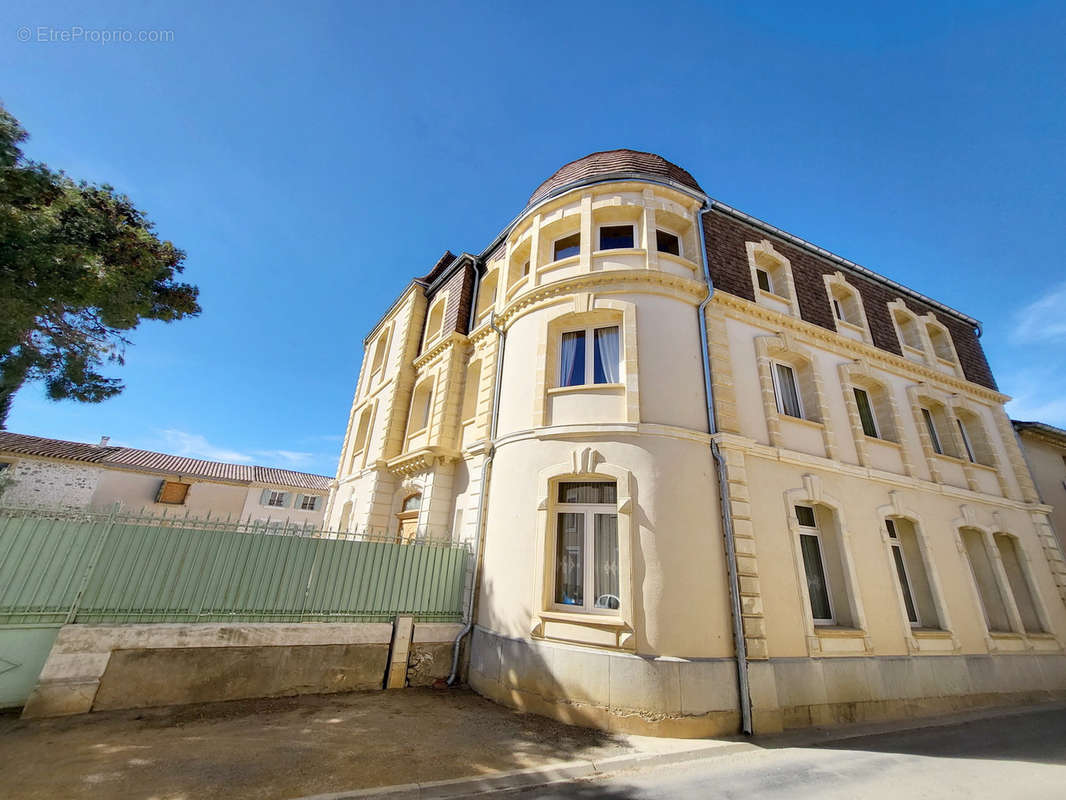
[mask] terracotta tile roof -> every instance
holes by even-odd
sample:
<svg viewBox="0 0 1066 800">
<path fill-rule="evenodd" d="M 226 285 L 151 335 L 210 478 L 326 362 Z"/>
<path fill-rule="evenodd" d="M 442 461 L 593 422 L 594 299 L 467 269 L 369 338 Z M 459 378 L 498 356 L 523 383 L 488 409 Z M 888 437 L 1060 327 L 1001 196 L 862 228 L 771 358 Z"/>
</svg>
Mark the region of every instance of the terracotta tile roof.
<svg viewBox="0 0 1066 800">
<path fill-rule="evenodd" d="M 331 478 L 321 475 L 268 467 L 203 460 L 131 448 L 86 444 L 0 431 L 0 452 L 43 457 L 59 458 L 161 473 L 245 483 L 260 483 L 327 492 Z"/>
<path fill-rule="evenodd" d="M 619 149 L 594 153 L 566 164 L 540 185 L 530 197 L 529 204 L 532 205 L 556 189 L 573 182 L 602 175 L 623 172 L 632 172 L 662 177 L 701 192 L 702 190 L 695 178 L 687 171 L 656 154 L 626 149 Z"/>
<path fill-rule="evenodd" d="M 122 448 L 114 446 L 103 446 L 53 439 L 0 431 L 0 452 L 49 457 L 96 463 Z"/>
</svg>

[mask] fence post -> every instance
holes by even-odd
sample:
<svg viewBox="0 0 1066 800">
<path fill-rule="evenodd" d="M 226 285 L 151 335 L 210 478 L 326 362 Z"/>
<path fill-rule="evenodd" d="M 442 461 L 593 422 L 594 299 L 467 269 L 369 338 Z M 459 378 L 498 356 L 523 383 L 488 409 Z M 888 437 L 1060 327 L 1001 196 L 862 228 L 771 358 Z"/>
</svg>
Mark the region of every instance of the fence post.
<svg viewBox="0 0 1066 800">
<path fill-rule="evenodd" d="M 70 624 L 74 622 L 78 612 L 82 598 L 90 580 L 93 575 L 100 556 L 114 528 L 119 504 L 115 503 L 111 508 L 99 541 L 93 552 L 84 574 L 77 592 L 63 624 Z"/>
</svg>

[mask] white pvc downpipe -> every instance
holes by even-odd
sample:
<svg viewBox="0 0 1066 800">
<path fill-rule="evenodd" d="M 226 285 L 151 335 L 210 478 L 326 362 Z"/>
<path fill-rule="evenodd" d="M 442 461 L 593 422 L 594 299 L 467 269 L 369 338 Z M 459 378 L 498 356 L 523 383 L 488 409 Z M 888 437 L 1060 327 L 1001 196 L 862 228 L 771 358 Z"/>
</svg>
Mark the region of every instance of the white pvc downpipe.
<svg viewBox="0 0 1066 800">
<path fill-rule="evenodd" d="M 451 673 L 446 681 L 449 686 L 454 685 L 458 677 L 461 641 L 472 631 L 474 623 L 473 615 L 477 594 L 482 542 L 484 537 L 483 528 L 483 521 L 488 495 L 488 484 L 492 462 L 494 458 L 497 429 L 498 412 L 500 401 L 506 334 L 495 322 L 495 311 L 491 311 L 488 323 L 497 334 L 499 340 L 493 401 L 490 420 L 490 433 L 487 455 L 482 465 L 481 474 L 479 506 L 475 524 L 475 546 L 473 554 L 471 588 L 466 615 L 466 624 L 454 641 Z M 477 313 L 475 307 L 472 313 Z"/>
<path fill-rule="evenodd" d="M 710 274 L 703 223 L 703 215 L 710 210 L 711 204 L 708 200 L 697 214 L 698 236 L 700 243 L 702 266 L 708 289 L 706 297 L 698 307 L 698 316 L 708 429 L 711 436 L 711 451 L 717 474 L 732 617 L 733 635 L 736 655 L 738 690 L 742 729 L 747 736 L 752 734 L 750 691 L 748 676 L 748 665 L 742 618 L 735 541 L 729 494 L 726 465 L 716 440 L 717 424 L 713 401 L 712 376 L 709 355 L 709 340 L 706 323 L 706 309 L 714 294 L 714 285 Z"/>
</svg>

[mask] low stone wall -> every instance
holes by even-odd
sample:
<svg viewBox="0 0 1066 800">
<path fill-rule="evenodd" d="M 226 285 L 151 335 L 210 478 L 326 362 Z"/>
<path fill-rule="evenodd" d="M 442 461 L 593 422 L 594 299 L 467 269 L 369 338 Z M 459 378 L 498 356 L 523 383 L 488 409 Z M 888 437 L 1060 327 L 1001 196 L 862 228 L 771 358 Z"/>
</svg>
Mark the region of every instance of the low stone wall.
<svg viewBox="0 0 1066 800">
<path fill-rule="evenodd" d="M 201 623 L 130 625 L 69 625 L 62 628 L 23 711 L 24 718 L 77 714 L 89 711 L 384 688 L 393 631 L 393 623 L 243 623 L 225 624 Z M 412 685 L 428 685 L 450 673 L 450 658 L 440 657 L 462 627 L 456 624 L 415 624 L 408 671 Z"/>
<path fill-rule="evenodd" d="M 573 724 L 644 735 L 696 738 L 737 734 L 740 728 L 735 661 L 731 659 L 698 660 L 637 655 L 506 637 L 475 627 L 469 669 L 469 683 L 477 692 L 499 703 Z M 804 726 L 898 719 L 1000 705 L 1019 704 L 1066 698 L 1066 654 L 1006 653 L 991 655 L 961 655 L 774 659 L 750 662 L 749 672 L 755 733 L 767 733 Z"/>
</svg>

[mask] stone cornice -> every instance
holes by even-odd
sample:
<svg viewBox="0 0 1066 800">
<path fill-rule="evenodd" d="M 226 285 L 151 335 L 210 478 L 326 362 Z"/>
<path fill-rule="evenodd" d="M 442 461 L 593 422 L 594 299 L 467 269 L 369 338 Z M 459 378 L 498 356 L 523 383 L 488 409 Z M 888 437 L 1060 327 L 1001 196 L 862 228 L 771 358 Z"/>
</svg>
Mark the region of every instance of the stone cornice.
<svg viewBox="0 0 1066 800">
<path fill-rule="evenodd" d="M 658 270 L 644 269 L 610 270 L 585 273 L 539 285 L 521 294 L 511 301 L 497 317 L 497 324 L 505 329 L 527 308 L 576 292 L 603 289 L 618 292 L 634 286 L 653 286 L 666 288 L 676 293 L 686 294 L 696 301 L 702 300 L 706 295 L 705 284 L 701 281 L 682 277 Z"/>
<path fill-rule="evenodd" d="M 932 384 L 951 393 L 963 392 L 970 396 L 1000 405 L 1010 400 L 1009 396 L 968 381 L 914 362 L 870 344 L 848 338 L 817 325 L 765 307 L 725 292 L 716 292 L 711 303 L 724 307 L 730 316 L 745 321 L 757 320 L 770 324 L 777 330 L 786 328 L 822 345 L 828 345 L 828 349 L 851 358 L 863 358 L 897 374 Z"/>
<path fill-rule="evenodd" d="M 412 364 L 415 369 L 419 370 L 446 350 L 456 346 L 464 345 L 470 341 L 469 337 L 464 334 L 457 332 L 452 332 L 446 336 L 442 337 L 428 350 L 421 354 L 414 360 Z"/>
<path fill-rule="evenodd" d="M 459 458 L 461 453 L 454 450 L 437 446 L 433 446 L 402 454 L 389 460 L 387 464 L 388 471 L 397 475 L 409 476 L 430 470 L 437 464 L 449 463 Z"/>
</svg>

